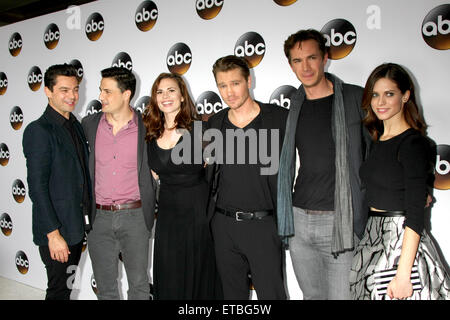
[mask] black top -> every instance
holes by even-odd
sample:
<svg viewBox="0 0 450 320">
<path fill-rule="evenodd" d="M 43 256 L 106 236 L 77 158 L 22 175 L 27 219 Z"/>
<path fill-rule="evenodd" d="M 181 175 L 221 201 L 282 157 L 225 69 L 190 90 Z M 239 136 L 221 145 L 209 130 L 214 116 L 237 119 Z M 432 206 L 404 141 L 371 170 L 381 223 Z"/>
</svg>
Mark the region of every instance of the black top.
<svg viewBox="0 0 450 320">
<path fill-rule="evenodd" d="M 301 108 L 296 133 L 295 142 L 300 158 L 300 166 L 294 190 L 293 199 L 293 205 L 305 209 L 330 211 L 334 210 L 335 170 L 335 144 L 332 135 L 331 125 L 332 113 L 332 106 L 334 94 L 323 98 L 312 100 L 305 100 Z"/>
<path fill-rule="evenodd" d="M 432 169 L 432 154 L 427 139 L 414 129 L 411 128 L 388 140 L 374 142 L 369 158 L 361 165 L 360 174 L 363 184 L 367 191 L 366 195 L 369 206 L 381 210 L 402 210 L 406 211 L 405 225 L 412 229 L 420 235 L 424 225 L 424 210 L 427 194 L 427 178 Z"/>
<path fill-rule="evenodd" d="M 260 174 L 261 165 L 258 156 L 255 164 L 249 156 L 251 151 L 253 153 L 258 151 L 258 146 L 260 145 L 258 131 L 261 127 L 262 118 L 261 113 L 245 127 L 241 129 L 247 134 L 250 130 L 255 130 L 256 134 L 256 140 L 254 145 L 249 137 L 245 139 L 245 155 L 241 164 L 239 158 L 243 156 L 242 150 L 238 150 L 237 138 L 233 144 L 227 139 L 226 129 L 230 132 L 240 129 L 231 123 L 227 116 L 225 116 L 223 129 L 224 163 L 221 169 L 221 178 L 219 178 L 217 207 L 225 209 L 234 210 L 256 211 L 263 210 L 274 210 L 272 200 L 267 178 L 268 177 Z M 234 145 L 234 158 L 232 162 L 227 161 L 227 155 L 230 156 L 228 145 Z"/>
<path fill-rule="evenodd" d="M 47 109 L 48 114 L 61 126 L 65 128 L 69 134 L 74 145 L 81 166 L 83 171 L 83 177 L 84 181 L 83 186 L 83 211 L 85 227 L 86 231 L 91 230 L 91 223 L 89 217 L 89 212 L 91 205 L 88 187 L 88 171 L 85 165 L 84 157 L 83 144 L 84 143 L 80 138 L 75 129 L 74 124 L 77 120 L 73 114 L 69 112 L 69 119 L 67 119 L 59 113 L 48 104 Z"/>
</svg>

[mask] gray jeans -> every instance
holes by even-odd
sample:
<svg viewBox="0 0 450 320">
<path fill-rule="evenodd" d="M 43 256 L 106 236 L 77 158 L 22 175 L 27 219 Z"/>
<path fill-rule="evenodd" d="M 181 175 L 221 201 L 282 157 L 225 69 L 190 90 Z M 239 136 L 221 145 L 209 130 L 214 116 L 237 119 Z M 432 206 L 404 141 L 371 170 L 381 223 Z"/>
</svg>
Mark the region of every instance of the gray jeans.
<svg viewBox="0 0 450 320">
<path fill-rule="evenodd" d="M 128 209 L 112 212 L 113 211 L 97 210 L 97 211 L 92 231 L 88 234 L 88 247 L 98 291 L 97 296 L 99 300 L 116 300 L 120 299 L 118 284 L 118 274 L 119 253 L 121 253 L 128 281 L 128 300 L 148 300 L 150 296 L 148 273 L 149 243 L 150 233 L 146 227 L 141 207 L 136 209 Z"/>
<path fill-rule="evenodd" d="M 334 214 L 333 211 L 312 211 L 315 213 L 307 213 L 308 210 L 293 207 L 294 215 L 295 236 L 290 239 L 289 245 L 291 258 L 294 272 L 305 300 L 350 300 L 350 293 L 349 276 L 353 255 L 353 250 L 340 254 L 335 258 L 331 253 L 331 244 Z"/>
</svg>

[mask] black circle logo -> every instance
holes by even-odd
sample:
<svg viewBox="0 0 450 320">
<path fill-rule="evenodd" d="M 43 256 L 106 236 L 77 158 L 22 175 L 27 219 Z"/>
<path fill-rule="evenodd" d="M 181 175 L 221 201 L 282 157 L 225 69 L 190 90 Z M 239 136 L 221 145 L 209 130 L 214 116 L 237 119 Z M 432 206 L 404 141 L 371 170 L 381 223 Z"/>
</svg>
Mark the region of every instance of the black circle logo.
<svg viewBox="0 0 450 320">
<path fill-rule="evenodd" d="M 37 66 L 33 66 L 28 73 L 27 82 L 29 86 L 32 91 L 38 91 L 41 86 L 43 80 L 43 76 L 41 71 L 39 67 Z"/>
<path fill-rule="evenodd" d="M 94 114 L 102 111 L 102 105 L 100 101 L 96 100 L 91 100 L 93 101 L 90 101 L 86 109 L 85 116 Z"/>
<path fill-rule="evenodd" d="M 18 106 L 14 106 L 11 111 L 10 114 L 10 121 L 11 127 L 15 130 L 19 130 L 22 126 L 24 119 L 23 113 L 20 107 Z"/>
<path fill-rule="evenodd" d="M 0 217 L 0 227 L 2 231 L 2 232 L 5 236 L 9 236 L 12 232 L 13 228 L 13 224 L 11 219 L 10 217 L 7 213 L 3 213 Z"/>
<path fill-rule="evenodd" d="M 434 188 L 442 190 L 450 190 L 450 145 L 437 145 L 437 154 L 435 172 L 435 177 Z"/>
<path fill-rule="evenodd" d="M 341 59 L 347 56 L 353 49 L 356 43 L 357 37 L 356 31 L 354 27 L 351 23 L 346 20 L 342 19 L 336 19 L 329 22 L 323 27 L 321 31 L 326 39 L 326 45 L 330 48 L 328 58 L 335 60 Z"/>
<path fill-rule="evenodd" d="M 25 274 L 28 272 L 30 265 L 29 266 L 29 261 L 26 255 L 23 251 L 18 251 L 16 254 L 15 259 L 15 263 L 18 270 L 21 274 Z"/>
<path fill-rule="evenodd" d="M 422 36 L 425 42 L 431 47 L 435 49 L 442 50 L 446 50 L 450 49 L 450 4 L 443 4 L 431 10 L 426 16 L 423 21 L 422 26 Z"/>
<path fill-rule="evenodd" d="M 136 102 L 134 106 L 134 109 L 138 111 L 142 114 L 145 112 L 150 102 L 150 96 L 142 96 L 144 97 L 140 97 Z"/>
<path fill-rule="evenodd" d="M 60 32 L 58 27 L 56 24 L 52 23 L 53 24 L 48 25 L 45 31 L 43 40 L 46 47 L 51 50 L 55 48 L 57 45 L 59 41 L 60 37 Z"/>
<path fill-rule="evenodd" d="M 6 74 L 4 72 L 0 72 L 0 95 L 4 95 L 6 92 L 8 85 L 8 80 Z"/>
<path fill-rule="evenodd" d="M 5 166 L 9 163 L 10 155 L 9 149 L 6 144 L 2 143 L 0 143 L 0 164 L 1 166 Z"/>
<path fill-rule="evenodd" d="M 270 99 L 269 103 L 273 104 L 277 104 L 279 106 L 289 109 L 291 104 L 291 99 L 295 94 L 297 90 L 295 87 L 288 85 L 284 85 L 279 87 L 274 91 L 270 97 Z"/>
<path fill-rule="evenodd" d="M 26 195 L 26 191 L 25 187 L 23 183 L 20 179 L 16 179 L 13 183 L 12 188 L 12 193 L 14 200 L 18 203 L 22 203 L 24 200 Z"/>
<path fill-rule="evenodd" d="M 196 103 L 196 108 L 199 115 L 200 113 L 202 120 L 206 121 L 210 116 L 224 109 L 224 107 L 219 95 L 212 91 L 205 91 L 197 98 Z"/>
<path fill-rule="evenodd" d="M 23 42 L 20 34 L 16 32 L 17 33 L 12 34 L 12 35 L 9 40 L 8 45 L 9 50 L 11 55 L 14 56 L 14 57 L 19 55 L 21 51 L 23 44 Z"/>
<path fill-rule="evenodd" d="M 196 7 L 197 13 L 202 19 L 209 20 L 214 18 L 218 15 L 221 10 L 223 6 L 224 0 L 197 0 L 196 3 Z"/>
<path fill-rule="evenodd" d="M 126 68 L 127 69 L 131 71 L 133 67 L 132 60 L 128 53 L 124 52 L 119 52 L 114 58 L 111 66 L 114 67 Z"/>
<path fill-rule="evenodd" d="M 249 64 L 249 67 L 252 68 L 256 67 L 261 61 L 265 55 L 266 47 L 264 40 L 258 33 L 254 32 L 247 32 L 241 36 L 235 44 L 234 53 L 236 56 L 245 58 Z"/>
<path fill-rule="evenodd" d="M 84 70 L 82 65 L 80 61 L 76 59 L 74 59 L 69 62 L 70 65 L 74 66 L 77 71 L 77 78 L 80 83 L 83 78 L 84 74 Z"/>
<path fill-rule="evenodd" d="M 296 2 L 298 0 L 274 0 L 275 3 L 281 6 L 288 6 Z"/>
<path fill-rule="evenodd" d="M 103 18 L 99 13 L 95 12 L 88 17 L 85 27 L 85 33 L 89 40 L 93 41 L 97 41 L 101 36 L 104 30 L 104 22 Z"/>
<path fill-rule="evenodd" d="M 95 278 L 94 279 L 94 274 L 92 274 L 91 277 L 91 287 L 93 291 L 96 295 L 98 294 L 98 290 Z"/>
<path fill-rule="evenodd" d="M 156 4 L 152 1 L 145 1 L 140 4 L 135 13 L 135 22 L 138 29 L 144 32 L 148 31 L 153 28 L 156 23 L 158 16 L 158 10 Z"/>
<path fill-rule="evenodd" d="M 192 62 L 192 54 L 190 48 L 186 44 L 182 43 L 177 43 L 171 47 L 167 55 L 166 61 L 169 71 L 178 75 L 182 75 L 188 71 Z"/>
</svg>

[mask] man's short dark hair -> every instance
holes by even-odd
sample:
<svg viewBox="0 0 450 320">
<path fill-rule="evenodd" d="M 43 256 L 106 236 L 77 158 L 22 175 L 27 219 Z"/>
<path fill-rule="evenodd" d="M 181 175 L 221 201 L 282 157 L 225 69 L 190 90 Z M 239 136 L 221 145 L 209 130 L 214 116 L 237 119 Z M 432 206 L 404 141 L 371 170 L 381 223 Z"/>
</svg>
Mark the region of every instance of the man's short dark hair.
<svg viewBox="0 0 450 320">
<path fill-rule="evenodd" d="M 322 57 L 327 53 L 329 49 L 326 45 L 326 40 L 322 33 L 314 29 L 307 29 L 305 30 L 300 30 L 295 33 L 290 35 L 284 43 L 284 50 L 285 54 L 288 59 L 289 63 L 291 59 L 290 54 L 290 50 L 297 44 L 307 40 L 313 40 L 317 42 L 319 49 L 322 53 Z"/>
<path fill-rule="evenodd" d="M 51 91 L 53 91 L 53 88 L 56 83 L 56 80 L 57 76 L 60 76 L 75 77 L 79 83 L 79 80 L 76 68 L 72 65 L 65 63 L 63 64 L 58 64 L 50 66 L 46 71 L 44 75 L 44 85 Z"/>
<path fill-rule="evenodd" d="M 120 89 L 122 93 L 127 90 L 131 90 L 130 101 L 134 96 L 136 88 L 136 79 L 132 71 L 125 68 L 117 67 L 111 67 L 102 70 L 101 73 L 102 78 L 113 78 L 117 83 L 118 88 Z"/>
<path fill-rule="evenodd" d="M 250 69 L 247 60 L 244 58 L 238 57 L 234 55 L 230 55 L 217 59 L 213 66 L 213 72 L 215 79 L 218 72 L 225 72 L 236 69 L 240 69 L 243 76 L 246 80 L 247 80 L 250 75 Z"/>
</svg>

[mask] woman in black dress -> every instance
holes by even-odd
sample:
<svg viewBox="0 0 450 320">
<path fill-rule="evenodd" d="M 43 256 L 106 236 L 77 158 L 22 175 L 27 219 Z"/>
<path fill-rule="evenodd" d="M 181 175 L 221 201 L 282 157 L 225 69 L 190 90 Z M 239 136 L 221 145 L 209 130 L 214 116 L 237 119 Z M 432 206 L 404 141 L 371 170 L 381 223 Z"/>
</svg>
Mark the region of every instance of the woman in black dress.
<svg viewBox="0 0 450 320">
<path fill-rule="evenodd" d="M 144 117 L 144 123 L 147 129 L 148 152 L 149 164 L 153 175 L 160 185 L 154 247 L 153 272 L 155 299 L 164 300 L 192 300 L 221 298 L 221 292 L 216 271 L 214 251 L 207 215 L 207 206 L 209 189 L 205 176 L 204 164 L 201 157 L 202 135 L 202 122 L 197 120 L 198 116 L 183 79 L 176 74 L 162 73 L 157 78 L 152 87 L 150 103 Z"/>
<path fill-rule="evenodd" d="M 424 212 L 427 196 L 427 184 L 433 169 L 433 153 L 425 136 L 426 125 L 417 107 L 413 82 L 407 72 L 399 65 L 390 63 L 381 65 L 374 70 L 367 81 L 364 92 L 362 106 L 368 114 L 363 121 L 374 141 L 369 157 L 361 166 L 360 175 L 366 190 L 367 201 L 369 206 L 369 217 L 363 238 L 355 249 L 350 276 L 351 293 L 354 299 L 449 299 L 450 279 L 432 241 L 424 228 Z"/>
</svg>

